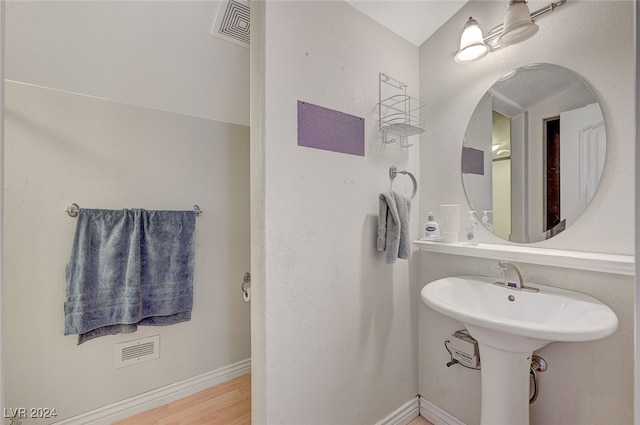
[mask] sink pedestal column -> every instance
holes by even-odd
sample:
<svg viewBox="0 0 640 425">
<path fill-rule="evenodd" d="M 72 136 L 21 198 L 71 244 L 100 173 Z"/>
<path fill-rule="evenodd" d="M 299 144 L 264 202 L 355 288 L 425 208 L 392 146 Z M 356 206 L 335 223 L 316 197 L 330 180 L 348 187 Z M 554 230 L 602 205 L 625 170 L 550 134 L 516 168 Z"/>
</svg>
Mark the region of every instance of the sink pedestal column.
<svg viewBox="0 0 640 425">
<path fill-rule="evenodd" d="M 531 360 L 532 352 L 512 352 L 494 348 L 479 341 L 479 348 L 481 363 L 481 425 L 529 425 L 529 387 Z"/>
</svg>

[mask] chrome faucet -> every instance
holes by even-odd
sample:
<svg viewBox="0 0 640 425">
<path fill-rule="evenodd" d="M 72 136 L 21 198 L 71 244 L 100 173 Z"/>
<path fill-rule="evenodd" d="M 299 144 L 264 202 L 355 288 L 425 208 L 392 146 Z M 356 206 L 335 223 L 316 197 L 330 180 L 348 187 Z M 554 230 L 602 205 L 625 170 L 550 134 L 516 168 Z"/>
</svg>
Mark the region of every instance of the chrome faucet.
<svg viewBox="0 0 640 425">
<path fill-rule="evenodd" d="M 527 291 L 534 292 L 538 292 L 540 289 L 525 286 L 522 276 L 519 270 L 516 265 L 510 262 L 503 261 L 499 261 L 498 266 L 503 270 L 504 276 L 504 283 L 496 282 L 496 284 L 505 286 L 512 289 L 522 290 Z M 509 270 L 513 271 L 516 277 L 516 282 L 509 281 Z"/>
<path fill-rule="evenodd" d="M 503 270 L 504 276 L 504 285 L 513 288 L 517 289 L 521 289 L 524 285 L 523 284 L 523 279 L 521 274 L 519 270 L 515 264 L 509 262 L 503 261 L 499 261 L 498 266 Z M 513 271 L 517 277 L 516 282 L 510 282 L 508 278 L 509 272 L 508 274 L 509 269 Z"/>
</svg>

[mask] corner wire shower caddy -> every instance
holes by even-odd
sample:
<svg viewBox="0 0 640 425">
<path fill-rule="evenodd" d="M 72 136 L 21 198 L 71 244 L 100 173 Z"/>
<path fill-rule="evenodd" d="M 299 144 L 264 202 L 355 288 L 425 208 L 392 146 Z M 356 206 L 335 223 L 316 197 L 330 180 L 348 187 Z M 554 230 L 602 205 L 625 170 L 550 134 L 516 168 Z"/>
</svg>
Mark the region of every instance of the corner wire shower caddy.
<svg viewBox="0 0 640 425">
<path fill-rule="evenodd" d="M 406 148 L 413 146 L 407 139 L 410 136 L 420 134 L 424 132 L 424 127 L 423 110 L 426 103 L 407 95 L 406 90 L 408 86 L 404 83 L 389 76 L 383 73 L 379 73 L 379 102 L 378 107 L 379 111 L 378 132 L 382 134 L 382 142 L 388 144 L 399 141 L 399 147 Z M 401 89 L 402 93 L 383 98 L 383 83 L 394 88 L 394 92 Z"/>
</svg>

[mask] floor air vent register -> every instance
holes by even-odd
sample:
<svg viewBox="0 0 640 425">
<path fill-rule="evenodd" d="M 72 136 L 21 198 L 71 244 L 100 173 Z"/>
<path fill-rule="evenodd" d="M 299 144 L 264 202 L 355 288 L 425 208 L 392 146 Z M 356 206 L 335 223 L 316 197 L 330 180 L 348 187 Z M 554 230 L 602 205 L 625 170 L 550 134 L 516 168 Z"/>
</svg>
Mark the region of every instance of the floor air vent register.
<svg viewBox="0 0 640 425">
<path fill-rule="evenodd" d="M 116 344 L 115 351 L 115 367 L 119 368 L 159 358 L 159 334 L 151 337 Z"/>
</svg>

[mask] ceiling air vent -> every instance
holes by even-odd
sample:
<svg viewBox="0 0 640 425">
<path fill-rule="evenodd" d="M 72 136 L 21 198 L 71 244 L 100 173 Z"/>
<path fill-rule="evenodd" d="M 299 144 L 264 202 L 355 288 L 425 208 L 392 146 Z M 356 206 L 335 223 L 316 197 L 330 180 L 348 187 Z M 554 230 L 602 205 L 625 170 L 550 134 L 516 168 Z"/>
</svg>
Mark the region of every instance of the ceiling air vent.
<svg viewBox="0 0 640 425">
<path fill-rule="evenodd" d="M 131 365 L 159 358 L 159 335 L 150 337 L 116 344 L 115 357 L 115 367 L 120 368 Z"/>
<path fill-rule="evenodd" d="M 248 1 L 228 0 L 230 1 L 222 1 L 219 6 L 215 21 L 211 30 L 211 35 L 248 48 L 250 43 L 250 7 Z"/>
</svg>

